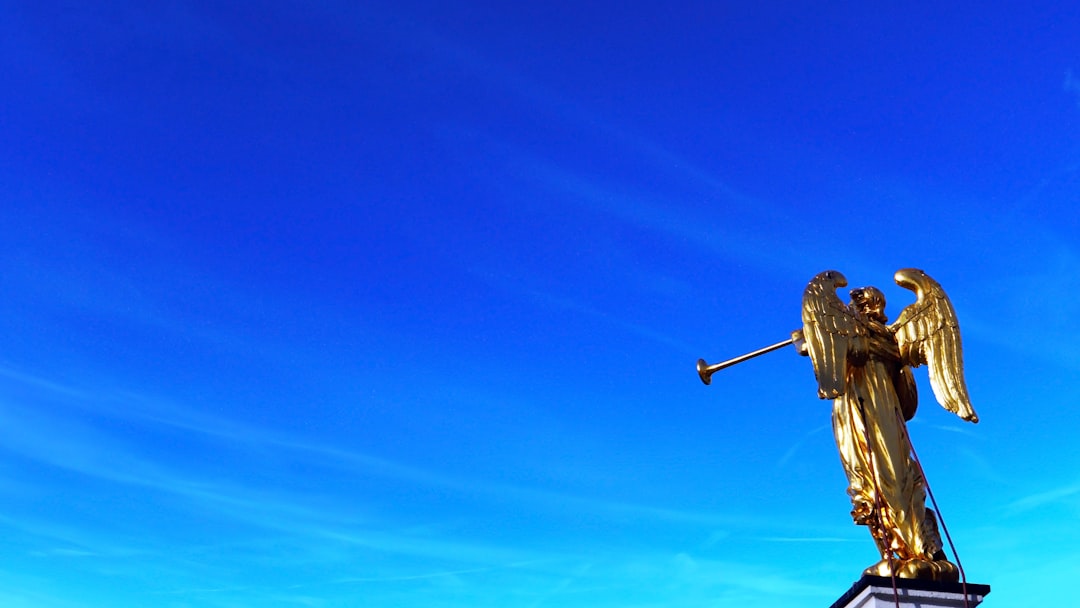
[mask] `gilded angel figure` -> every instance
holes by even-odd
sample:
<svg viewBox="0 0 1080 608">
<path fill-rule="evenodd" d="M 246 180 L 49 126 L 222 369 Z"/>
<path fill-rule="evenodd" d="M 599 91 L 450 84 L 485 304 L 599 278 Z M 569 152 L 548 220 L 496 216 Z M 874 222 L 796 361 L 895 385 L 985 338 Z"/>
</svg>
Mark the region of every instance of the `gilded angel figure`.
<svg viewBox="0 0 1080 608">
<path fill-rule="evenodd" d="M 925 506 L 926 482 L 914 456 L 905 423 L 916 414 L 917 394 L 911 367 L 928 365 L 930 382 L 938 402 L 946 409 L 973 423 L 979 420 L 971 405 L 964 380 L 959 330 L 954 309 L 938 283 L 919 269 L 903 269 L 894 274 L 897 284 L 916 293 L 916 301 L 904 309 L 894 324 L 887 323 L 884 294 L 874 286 L 851 290 L 851 303 L 844 305 L 835 290 L 848 284 L 843 274 L 825 270 L 812 279 L 804 292 L 802 311 L 803 329 L 793 332 L 792 339 L 799 352 L 810 357 L 818 384 L 819 398 L 833 400 L 832 423 L 853 507 L 852 516 L 856 524 L 868 526 L 883 559 L 865 570 L 865 574 L 951 581 L 959 579 L 957 566 L 946 559 L 934 511 Z"/>
</svg>

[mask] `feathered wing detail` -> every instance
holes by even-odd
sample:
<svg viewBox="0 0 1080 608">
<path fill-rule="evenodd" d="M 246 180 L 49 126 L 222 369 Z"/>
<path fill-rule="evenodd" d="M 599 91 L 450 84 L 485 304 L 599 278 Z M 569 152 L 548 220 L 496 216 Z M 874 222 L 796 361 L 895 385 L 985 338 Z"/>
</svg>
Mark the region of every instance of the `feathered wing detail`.
<svg viewBox="0 0 1080 608">
<path fill-rule="evenodd" d="M 894 275 L 897 284 L 916 293 L 917 301 L 905 308 L 891 328 L 895 331 L 902 361 L 913 366 L 928 365 L 931 386 L 937 400 L 944 408 L 966 420 L 978 423 L 978 418 L 970 402 L 963 374 L 962 352 L 958 322 L 953 306 L 939 284 L 919 269 L 901 269 Z"/>
<path fill-rule="evenodd" d="M 855 332 L 855 322 L 851 313 L 836 294 L 836 289 L 847 285 L 846 277 L 836 271 L 826 271 L 814 276 L 804 292 L 802 309 L 803 335 L 819 386 L 819 397 L 823 399 L 835 399 L 846 392 L 847 358 L 851 340 Z"/>
</svg>

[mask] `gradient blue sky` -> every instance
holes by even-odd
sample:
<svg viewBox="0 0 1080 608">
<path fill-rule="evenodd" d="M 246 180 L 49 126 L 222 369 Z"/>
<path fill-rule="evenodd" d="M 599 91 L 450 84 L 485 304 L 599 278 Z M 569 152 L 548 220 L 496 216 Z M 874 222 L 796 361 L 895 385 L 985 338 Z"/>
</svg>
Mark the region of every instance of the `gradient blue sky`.
<svg viewBox="0 0 1080 608">
<path fill-rule="evenodd" d="M 786 350 L 725 371 L 705 388 L 693 372 L 698 356 L 715 361 L 783 339 L 799 324 L 799 299 L 807 280 L 827 267 L 886 290 L 891 317 L 913 298 L 890 282 L 896 268 L 921 266 L 945 286 L 961 318 L 970 391 L 983 422 L 972 427 L 936 406 L 920 369 L 923 404 L 910 429 L 971 581 L 993 585 L 986 607 L 1053 604 L 1080 573 L 1079 385 L 1080 281 L 1080 4 L 1020 2 L 970 10 L 864 3 L 706 3 L 642 6 L 621 3 L 177 2 L 0 2 L 0 331 L 0 605 L 7 607 L 571 607 L 828 606 L 877 558 L 867 532 L 850 523 L 844 479 L 808 361 Z"/>
</svg>

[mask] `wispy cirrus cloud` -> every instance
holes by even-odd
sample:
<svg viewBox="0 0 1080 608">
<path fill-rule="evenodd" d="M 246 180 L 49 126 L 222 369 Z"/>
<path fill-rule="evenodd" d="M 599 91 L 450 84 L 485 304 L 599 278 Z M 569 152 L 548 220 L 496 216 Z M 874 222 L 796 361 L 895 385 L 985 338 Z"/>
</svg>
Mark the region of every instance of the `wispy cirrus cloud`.
<svg viewBox="0 0 1080 608">
<path fill-rule="evenodd" d="M 1074 482 L 1047 490 L 1030 494 L 1014 501 L 1006 506 L 1007 510 L 1013 514 L 1025 512 L 1041 508 L 1053 504 L 1065 504 L 1071 506 L 1080 506 L 1080 483 Z"/>
</svg>

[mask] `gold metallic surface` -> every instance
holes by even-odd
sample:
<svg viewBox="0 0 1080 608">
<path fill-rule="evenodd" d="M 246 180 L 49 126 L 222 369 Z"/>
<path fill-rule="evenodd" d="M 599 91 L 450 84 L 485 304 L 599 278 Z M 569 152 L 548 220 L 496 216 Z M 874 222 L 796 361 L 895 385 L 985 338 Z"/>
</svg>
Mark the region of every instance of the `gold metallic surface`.
<svg viewBox="0 0 1080 608">
<path fill-rule="evenodd" d="M 697 363 L 697 370 L 701 379 L 705 385 L 711 384 L 711 376 L 715 372 L 750 359 L 784 347 L 794 342 L 794 337 L 783 341 L 722 362 L 710 365 L 706 363 L 704 359 L 699 359 Z"/>
<path fill-rule="evenodd" d="M 918 392 L 910 368 L 927 364 L 934 395 L 943 407 L 967 421 L 978 422 L 964 383 L 960 335 L 954 309 L 938 283 L 919 269 L 903 269 L 894 274 L 897 284 L 916 293 L 916 302 L 905 308 L 894 324 L 887 324 L 884 294 L 873 286 L 850 290 L 851 301 L 844 305 L 835 290 L 848 284 L 845 277 L 837 271 L 824 271 L 813 278 L 804 292 L 802 307 L 803 328 L 792 333 L 792 341 L 799 353 L 810 357 L 818 384 L 819 398 L 833 400 L 832 424 L 839 453 L 848 481 L 854 523 L 867 526 L 883 558 L 865 570 L 865 574 L 956 582 L 959 569 L 945 558 L 935 513 L 925 505 L 926 483 L 912 450 L 905 422 L 915 416 Z M 712 372 L 785 345 L 781 343 L 711 367 L 699 360 L 699 373 L 707 384 Z"/>
<path fill-rule="evenodd" d="M 851 302 L 845 306 L 835 292 L 847 283 L 841 273 L 825 271 L 810 281 L 803 298 L 803 337 L 817 377 L 820 397 L 833 400 L 833 429 L 844 470 L 848 478 L 854 523 L 868 526 L 883 559 L 865 571 L 869 574 L 956 581 L 958 569 L 945 558 L 935 515 L 925 504 L 925 478 L 914 459 L 905 421 L 916 413 L 916 387 L 908 368 L 925 364 L 929 367 L 932 388 L 941 406 L 967 420 L 978 422 L 964 384 L 959 330 L 954 309 L 938 283 L 921 271 L 906 268 L 895 273 L 896 284 L 916 292 L 916 302 L 903 310 L 896 322 L 888 326 L 883 293 L 872 287 L 851 290 Z"/>
</svg>

